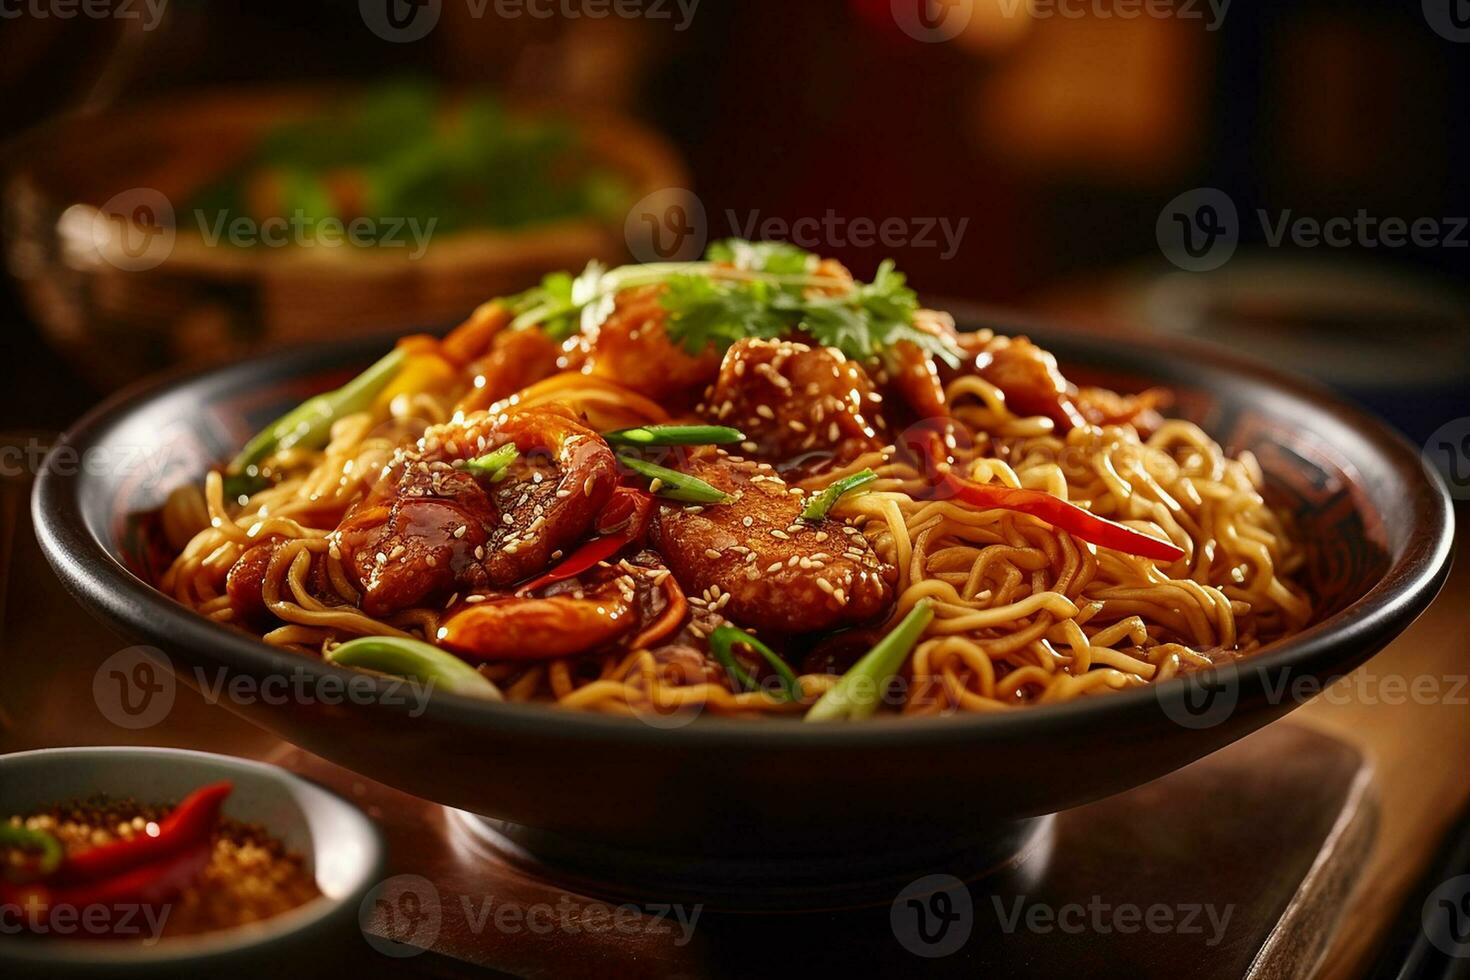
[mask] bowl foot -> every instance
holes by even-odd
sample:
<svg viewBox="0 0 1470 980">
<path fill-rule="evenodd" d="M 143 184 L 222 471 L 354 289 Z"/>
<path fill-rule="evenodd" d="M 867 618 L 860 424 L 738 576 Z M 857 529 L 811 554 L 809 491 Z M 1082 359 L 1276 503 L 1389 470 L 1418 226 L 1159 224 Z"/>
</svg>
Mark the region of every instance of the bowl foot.
<svg viewBox="0 0 1470 980">
<path fill-rule="evenodd" d="M 947 874 L 969 882 L 999 873 L 1041 874 L 1050 852 L 1052 816 L 988 825 L 972 836 L 852 853 L 766 856 L 674 853 L 619 846 L 603 841 L 573 837 L 455 810 L 455 822 L 470 845 L 541 880 L 553 881 L 586 894 L 633 902 L 698 903 L 714 909 L 737 911 L 811 910 L 849 908 L 889 903 L 899 890 L 927 875 Z"/>
</svg>

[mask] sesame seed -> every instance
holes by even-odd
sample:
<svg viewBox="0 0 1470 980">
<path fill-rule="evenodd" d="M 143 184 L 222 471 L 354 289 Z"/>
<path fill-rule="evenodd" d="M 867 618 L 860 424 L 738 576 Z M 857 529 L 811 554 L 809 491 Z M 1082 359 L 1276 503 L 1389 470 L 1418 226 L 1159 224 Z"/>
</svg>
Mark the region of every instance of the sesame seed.
<svg viewBox="0 0 1470 980">
<path fill-rule="evenodd" d="M 706 557 L 712 559 L 717 559 L 722 557 L 722 553 L 716 549 L 710 548 L 705 550 Z"/>
<path fill-rule="evenodd" d="M 784 566 L 782 562 L 777 562 L 769 566 L 766 570 L 768 574 L 773 574 L 780 571 Z"/>
<path fill-rule="evenodd" d="M 467 525 L 461 525 L 454 531 L 453 536 L 457 539 L 463 538 L 467 530 Z"/>
<path fill-rule="evenodd" d="M 752 516 L 745 516 L 742 520 L 742 525 L 748 528 L 753 526 L 754 520 Z"/>
<path fill-rule="evenodd" d="M 789 540 L 790 538 L 789 534 L 779 529 L 774 529 L 770 532 L 772 536 L 782 540 Z"/>
</svg>

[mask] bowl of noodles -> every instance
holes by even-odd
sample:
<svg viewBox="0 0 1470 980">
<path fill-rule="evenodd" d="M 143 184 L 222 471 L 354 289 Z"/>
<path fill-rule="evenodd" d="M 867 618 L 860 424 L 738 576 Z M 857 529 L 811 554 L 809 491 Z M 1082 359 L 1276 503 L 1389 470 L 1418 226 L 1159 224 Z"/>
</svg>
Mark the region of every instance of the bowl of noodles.
<svg viewBox="0 0 1470 980">
<path fill-rule="evenodd" d="M 818 888 L 844 876 L 998 857 L 1030 819 L 1126 789 L 1193 761 L 1288 711 L 1296 678 L 1332 679 L 1360 664 L 1405 628 L 1435 595 L 1449 567 L 1452 520 L 1444 488 L 1400 437 L 1317 387 L 1245 360 L 1174 341 L 1144 346 L 995 317 L 927 310 L 888 262 L 866 283 L 836 263 L 783 245 L 719 242 L 703 262 L 587 269 L 483 306 L 450 332 L 328 344 L 155 383 L 108 402 L 68 433 L 38 481 L 33 507 L 45 553 L 84 604 L 123 631 L 153 644 L 175 673 L 305 678 L 305 695 L 232 707 L 309 750 L 408 791 L 490 818 L 523 849 L 670 876 L 692 865 L 770 896 L 755 866 Z M 310 696 L 329 680 L 364 692 L 354 699 Z"/>
</svg>

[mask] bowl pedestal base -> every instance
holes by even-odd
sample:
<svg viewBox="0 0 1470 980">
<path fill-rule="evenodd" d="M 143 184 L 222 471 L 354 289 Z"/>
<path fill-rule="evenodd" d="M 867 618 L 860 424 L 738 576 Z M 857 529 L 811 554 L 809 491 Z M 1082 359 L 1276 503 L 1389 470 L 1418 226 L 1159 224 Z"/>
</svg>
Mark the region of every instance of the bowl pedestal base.
<svg viewBox="0 0 1470 980">
<path fill-rule="evenodd" d="M 1370 773 L 1359 751 L 1327 735 L 1288 723 L 1271 726 L 1203 760 L 1138 789 L 1008 830 L 987 848 L 970 844 L 846 863 L 694 862 L 592 845 L 453 811 L 376 784 L 289 747 L 274 760 L 336 788 L 366 808 L 388 836 L 391 875 L 363 927 L 373 937 L 391 937 L 410 958 L 401 965 L 457 975 L 463 963 L 520 976 L 747 976 L 804 969 L 860 975 L 1049 976 L 1159 978 L 1292 978 L 1309 976 L 1373 842 L 1379 812 Z"/>
</svg>

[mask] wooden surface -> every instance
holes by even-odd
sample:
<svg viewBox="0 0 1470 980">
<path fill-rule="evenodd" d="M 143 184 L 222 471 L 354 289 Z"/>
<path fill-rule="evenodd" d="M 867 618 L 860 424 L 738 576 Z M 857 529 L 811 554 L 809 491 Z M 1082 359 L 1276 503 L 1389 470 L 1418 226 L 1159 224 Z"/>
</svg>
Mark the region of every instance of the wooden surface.
<svg viewBox="0 0 1470 980">
<path fill-rule="evenodd" d="M 1386 929 L 1451 822 L 1470 800 L 1470 683 L 1470 562 L 1461 561 L 1443 595 L 1413 629 L 1355 675 L 1293 715 L 1293 720 L 1317 725 L 1361 747 L 1373 763 L 1382 807 L 1377 845 L 1323 961 L 1321 977 L 1358 977 L 1372 960 Z M 55 745 L 116 744 L 176 745 L 261 758 L 280 750 L 279 742 L 183 687 L 166 723 L 137 732 L 115 727 L 100 715 L 91 692 L 91 678 L 101 660 L 127 645 L 90 620 L 60 589 L 41 558 L 28 525 L 24 482 L 7 478 L 0 485 L 0 589 L 5 621 L 0 624 L 0 752 Z M 1412 684 L 1419 677 L 1438 687 L 1439 697 L 1402 699 L 1396 685 Z M 1470 508 L 1459 508 L 1461 547 L 1466 546 Z M 1273 826 L 1276 813 L 1245 814 Z M 1274 738 L 1271 728 L 1251 739 Z M 1230 808 L 1237 802 L 1227 797 L 1219 805 Z"/>
<path fill-rule="evenodd" d="M 1458 558 L 1450 580 L 1439 598 L 1409 632 L 1355 673 L 1293 714 L 1292 721 L 1312 724 L 1363 748 L 1373 768 L 1383 806 L 1378 843 L 1318 975 L 1325 980 L 1358 978 L 1371 962 L 1394 915 L 1445 834 L 1470 803 L 1470 627 L 1470 506 L 1457 506 Z M 1411 692 L 1415 682 L 1438 696 L 1416 698 Z"/>
</svg>

